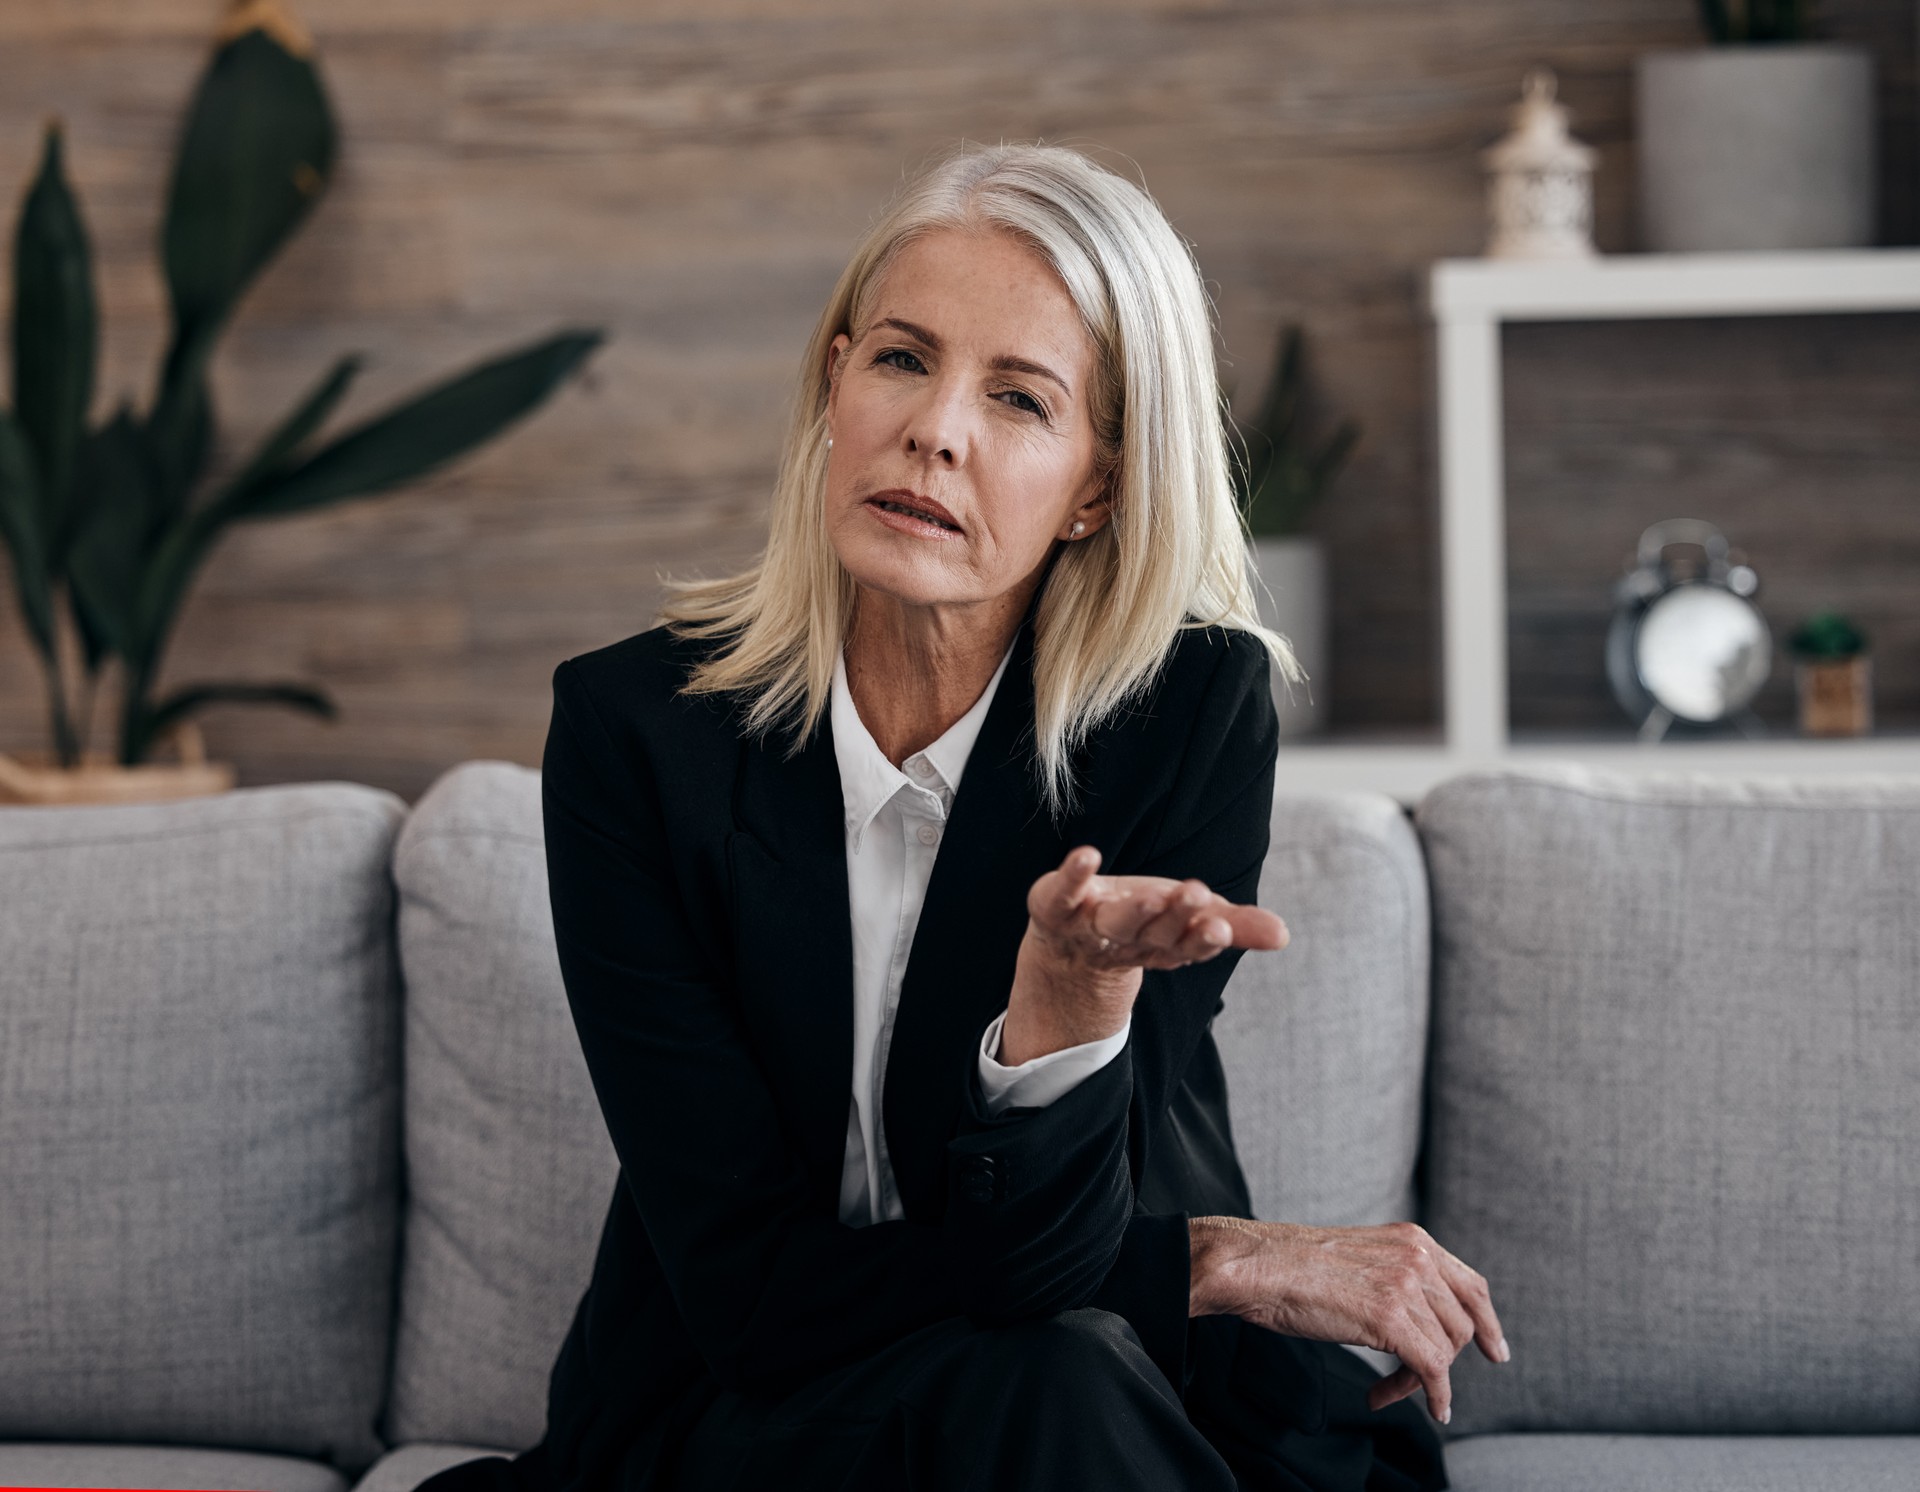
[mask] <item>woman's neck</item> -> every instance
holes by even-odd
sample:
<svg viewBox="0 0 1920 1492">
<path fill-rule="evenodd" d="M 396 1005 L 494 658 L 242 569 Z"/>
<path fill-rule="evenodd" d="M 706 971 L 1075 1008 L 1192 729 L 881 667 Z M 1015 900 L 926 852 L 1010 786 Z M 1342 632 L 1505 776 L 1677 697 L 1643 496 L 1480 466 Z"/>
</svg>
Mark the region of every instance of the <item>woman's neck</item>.
<svg viewBox="0 0 1920 1492">
<path fill-rule="evenodd" d="M 1011 595 L 968 605 L 913 606 L 885 594 L 861 590 L 844 648 L 847 684 L 857 712 L 880 751 L 896 766 L 940 737 L 980 698 L 1025 614 L 1027 597 Z"/>
</svg>

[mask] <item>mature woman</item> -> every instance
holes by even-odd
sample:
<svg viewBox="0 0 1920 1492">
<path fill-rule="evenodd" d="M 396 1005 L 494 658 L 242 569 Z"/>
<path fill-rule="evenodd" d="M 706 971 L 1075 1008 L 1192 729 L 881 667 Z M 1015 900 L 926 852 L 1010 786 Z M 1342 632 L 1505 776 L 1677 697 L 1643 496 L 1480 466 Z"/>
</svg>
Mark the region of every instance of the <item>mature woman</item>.
<svg viewBox="0 0 1920 1492">
<path fill-rule="evenodd" d="M 1241 952 L 1285 946 L 1281 919 L 1251 904 L 1266 848 L 1278 742 L 1268 660 L 1298 676 L 1284 640 L 1255 621 L 1244 535 L 1231 498 L 1206 301 L 1192 257 L 1145 192 L 1068 150 L 1007 146 L 959 151 L 907 187 L 852 258 L 808 347 L 762 560 L 742 576 L 679 587 L 663 626 L 560 664 L 543 772 L 554 930 L 573 1016 L 622 1169 L 591 1281 L 552 1374 L 546 1439 L 522 1457 L 467 1463 L 428 1485 L 533 1489 L 1442 1487 L 1438 1439 L 1408 1394 L 1448 1418 L 1448 1365 L 1470 1340 L 1496 1361 L 1507 1355 L 1483 1281 L 1414 1226 L 1333 1229 L 1251 1222 L 1210 1025 Z M 1380 1379 L 1338 1341 L 1396 1352 L 1406 1366 Z"/>
</svg>

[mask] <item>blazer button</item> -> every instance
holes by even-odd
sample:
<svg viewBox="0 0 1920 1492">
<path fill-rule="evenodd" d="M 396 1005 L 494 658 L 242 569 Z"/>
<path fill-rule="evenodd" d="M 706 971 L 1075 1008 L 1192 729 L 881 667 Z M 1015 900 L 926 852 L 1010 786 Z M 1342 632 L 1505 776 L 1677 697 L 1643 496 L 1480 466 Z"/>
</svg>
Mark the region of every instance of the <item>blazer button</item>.
<svg viewBox="0 0 1920 1492">
<path fill-rule="evenodd" d="M 963 1162 L 960 1171 L 961 1192 L 964 1199 L 978 1205 L 987 1205 L 995 1199 L 997 1175 L 997 1164 L 991 1156 L 973 1156 Z"/>
</svg>

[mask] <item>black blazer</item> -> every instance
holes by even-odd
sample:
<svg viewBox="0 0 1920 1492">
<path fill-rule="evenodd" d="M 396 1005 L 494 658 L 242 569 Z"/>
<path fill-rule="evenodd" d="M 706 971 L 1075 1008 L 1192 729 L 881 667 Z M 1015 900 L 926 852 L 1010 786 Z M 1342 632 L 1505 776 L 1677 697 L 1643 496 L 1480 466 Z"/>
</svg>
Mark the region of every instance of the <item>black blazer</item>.
<svg viewBox="0 0 1920 1492">
<path fill-rule="evenodd" d="M 516 1464 L 524 1484 L 578 1490 L 607 1484 L 618 1462 L 625 1485 L 645 1487 L 687 1423 L 723 1388 L 780 1389 L 956 1313 L 1000 1323 L 1092 1304 L 1124 1315 L 1176 1387 L 1188 1379 L 1188 1214 L 1250 1214 L 1210 1028 L 1238 950 L 1175 971 L 1147 971 L 1124 1053 L 1052 1106 L 984 1116 L 972 1071 L 981 1032 L 1007 1004 L 1030 884 L 1080 842 L 1100 847 L 1104 872 L 1198 877 L 1235 902 L 1254 902 L 1268 841 L 1278 735 L 1265 652 L 1249 633 L 1212 628 L 1182 631 L 1146 703 L 1091 735 L 1077 758 L 1080 810 L 1056 827 L 1042 808 L 1031 766 L 1034 699 L 1029 612 L 958 789 L 906 968 L 886 1075 L 882 1119 L 906 1217 L 855 1229 L 836 1220 L 852 1063 L 851 938 L 841 792 L 828 715 L 791 760 L 788 735 L 748 741 L 723 698 L 674 695 L 705 647 L 658 628 L 559 664 L 543 768 L 544 825 L 558 957 L 584 1054 L 621 1166 L 591 1279 L 551 1375 L 546 1439 Z"/>
</svg>

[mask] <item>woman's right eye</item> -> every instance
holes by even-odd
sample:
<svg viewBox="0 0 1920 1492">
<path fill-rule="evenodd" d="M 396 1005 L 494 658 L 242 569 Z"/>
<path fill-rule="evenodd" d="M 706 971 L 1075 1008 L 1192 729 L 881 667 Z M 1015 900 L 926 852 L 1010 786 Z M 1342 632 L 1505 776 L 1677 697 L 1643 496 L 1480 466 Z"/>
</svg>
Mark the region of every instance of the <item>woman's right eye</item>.
<svg viewBox="0 0 1920 1492">
<path fill-rule="evenodd" d="M 891 348 L 878 353 L 874 360 L 876 364 L 885 363 L 890 366 L 899 368 L 903 371 L 924 371 L 924 366 L 915 354 L 905 349 Z M 905 363 L 890 361 L 894 359 L 905 359 Z"/>
</svg>

